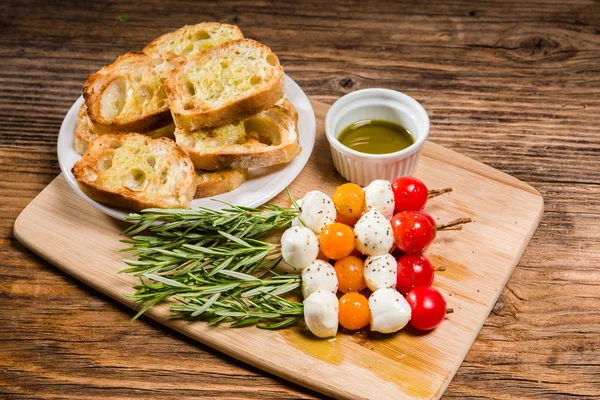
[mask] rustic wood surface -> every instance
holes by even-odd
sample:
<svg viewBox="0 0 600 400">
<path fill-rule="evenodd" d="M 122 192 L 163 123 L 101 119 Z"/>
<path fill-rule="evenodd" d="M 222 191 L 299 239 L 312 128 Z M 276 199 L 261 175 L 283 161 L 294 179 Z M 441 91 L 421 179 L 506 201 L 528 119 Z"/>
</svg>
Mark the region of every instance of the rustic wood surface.
<svg viewBox="0 0 600 400">
<path fill-rule="evenodd" d="M 345 93 L 364 87 L 388 87 L 406 92 L 422 102 L 432 118 L 431 140 L 513 175 L 537 188 L 545 197 L 546 209 L 542 223 L 468 356 L 445 394 L 445 398 L 595 398 L 600 396 L 600 52 L 600 3 L 591 1 L 469 2 L 465 1 L 425 2 L 288 3 L 273 4 L 259 1 L 183 3 L 149 1 L 126 4 L 119 2 L 32 2 L 15 0 L 0 3 L 0 259 L 0 398 L 320 398 L 319 395 L 228 358 L 146 319 L 131 330 L 127 309 L 95 292 L 20 247 L 11 233 L 16 216 L 59 172 L 55 151 L 56 136 L 64 114 L 79 95 L 86 76 L 126 51 L 138 50 L 157 35 L 185 24 L 214 20 L 239 24 L 244 33 L 273 47 L 287 72 L 313 98 L 330 102 Z"/>
<path fill-rule="evenodd" d="M 437 329 L 425 335 L 407 329 L 397 334 L 383 337 L 374 334 L 338 332 L 335 341 L 312 340 L 301 325 L 275 332 L 252 328 L 237 330 L 226 326 L 210 327 L 203 323 L 190 323 L 173 320 L 167 304 L 152 308 L 145 315 L 219 351 L 291 381 L 343 400 L 412 399 L 437 399 L 443 394 L 471 347 L 541 220 L 544 205 L 541 197 L 535 189 L 511 176 L 429 141 L 423 148 L 415 175 L 432 187 L 442 187 L 451 180 L 454 192 L 429 203 L 426 208 L 438 221 L 449 221 L 459 216 L 468 216 L 475 220 L 460 232 L 441 234 L 425 252 L 435 267 L 447 267 L 436 274 L 434 285 L 446 298 L 447 306 L 454 310 Z M 80 198 L 60 174 L 21 213 L 15 223 L 13 233 L 19 242 L 58 268 L 100 292 L 124 304 L 135 307 L 132 299 L 125 296 L 139 280 L 128 274 L 118 274 L 124 267 L 118 250 L 124 247 L 117 239 L 124 225 L 96 210 Z M 317 126 L 316 142 L 308 163 L 288 188 L 296 199 L 317 187 L 325 193 L 331 193 L 345 180 L 335 172 L 324 130 L 324 121 L 329 105 L 313 100 Z M 290 205 L 288 197 L 283 191 L 272 202 L 282 205 Z M 140 374 L 145 374 L 144 366 L 140 366 Z"/>
</svg>

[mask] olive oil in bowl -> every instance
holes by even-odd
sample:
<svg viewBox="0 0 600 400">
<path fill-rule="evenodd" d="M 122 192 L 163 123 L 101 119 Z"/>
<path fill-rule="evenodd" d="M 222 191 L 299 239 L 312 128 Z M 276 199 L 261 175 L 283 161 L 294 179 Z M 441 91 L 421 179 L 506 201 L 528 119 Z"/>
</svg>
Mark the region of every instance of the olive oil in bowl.
<svg viewBox="0 0 600 400">
<path fill-rule="evenodd" d="M 396 152 L 404 149 L 410 146 L 414 143 L 414 138 L 407 129 L 400 125 L 395 123 L 383 120 L 362 120 L 353 123 L 342 130 L 337 139 L 344 145 L 356 151 L 371 154 L 386 154 Z"/>
</svg>

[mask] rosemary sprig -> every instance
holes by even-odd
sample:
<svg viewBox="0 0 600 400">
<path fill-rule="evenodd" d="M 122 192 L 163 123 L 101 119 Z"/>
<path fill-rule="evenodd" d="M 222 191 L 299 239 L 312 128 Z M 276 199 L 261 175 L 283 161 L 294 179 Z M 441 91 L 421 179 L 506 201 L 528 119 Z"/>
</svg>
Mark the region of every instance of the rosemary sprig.
<svg viewBox="0 0 600 400">
<path fill-rule="evenodd" d="M 265 329 L 279 329 L 290 325 L 303 315 L 302 303 L 291 301 L 281 296 L 297 289 L 301 283 L 300 275 L 279 275 L 273 270 L 282 260 L 279 245 L 256 239 L 273 230 L 287 227 L 298 212 L 298 208 L 284 208 L 272 204 L 258 208 L 234 206 L 228 204 L 227 208 L 218 211 L 204 208 L 197 210 L 179 209 L 175 210 L 153 209 L 144 210 L 139 214 L 132 214 L 126 219 L 136 223 L 122 233 L 131 237 L 121 241 L 131 245 L 123 251 L 133 251 L 133 257 L 122 260 L 130 267 L 120 272 L 135 274 L 140 280 L 140 284 L 133 287 L 137 291 L 129 296 L 136 300 L 139 310 L 133 319 L 137 318 L 153 306 L 164 301 L 170 301 L 174 317 L 190 320 L 201 320 L 213 324 L 230 321 L 232 327 L 255 325 Z"/>
<path fill-rule="evenodd" d="M 141 307 L 134 320 L 154 305 L 167 299 L 176 300 L 171 306 L 173 317 L 189 320 L 202 320 L 212 324 L 220 322 L 232 322 L 232 326 L 237 327 L 258 324 L 260 328 L 274 329 L 290 325 L 303 315 L 303 308 L 301 303 L 288 300 L 280 296 L 298 288 L 301 283 L 300 275 L 278 275 L 270 271 L 267 279 L 259 279 L 253 276 L 240 273 L 234 274 L 225 274 L 226 278 L 207 279 L 191 274 L 169 277 L 146 274 L 140 278 L 141 284 L 134 286 L 136 293 L 131 295 Z M 149 284 L 147 280 L 155 282 Z"/>
<path fill-rule="evenodd" d="M 145 231 L 151 232 L 155 242 L 162 238 L 168 239 L 179 238 L 190 241 L 197 240 L 222 240 L 221 235 L 217 232 L 226 232 L 240 238 L 254 238 L 259 237 L 274 229 L 286 227 L 299 212 L 298 208 L 286 208 L 271 204 L 257 208 L 237 206 L 226 203 L 227 207 L 220 210 L 214 210 L 206 208 L 201 208 L 197 210 L 183 209 L 147 209 L 138 214 L 129 214 L 125 220 L 135 223 L 122 233 L 126 235 L 133 236 Z"/>
</svg>

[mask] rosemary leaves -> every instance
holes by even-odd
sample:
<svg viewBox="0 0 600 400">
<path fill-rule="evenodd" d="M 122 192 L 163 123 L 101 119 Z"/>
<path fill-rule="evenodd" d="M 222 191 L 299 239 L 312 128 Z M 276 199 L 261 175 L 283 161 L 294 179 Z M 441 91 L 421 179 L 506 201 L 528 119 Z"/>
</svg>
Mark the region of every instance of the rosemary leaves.
<svg viewBox="0 0 600 400">
<path fill-rule="evenodd" d="M 121 241 L 130 245 L 121 251 L 132 252 L 132 257 L 122 260 L 130 267 L 122 271 L 139 277 L 141 284 L 134 286 L 136 293 L 127 295 L 137 300 L 139 310 L 133 319 L 137 318 L 154 305 L 168 300 L 174 317 L 190 320 L 201 320 L 212 324 L 228 322 L 234 327 L 254 325 L 266 329 L 278 329 L 294 324 L 303 314 L 303 304 L 283 297 L 301 286 L 301 276 L 292 274 L 280 275 L 274 270 L 282 260 L 280 245 L 258 240 L 265 234 L 288 226 L 298 214 L 298 208 L 284 208 L 272 204 L 258 208 L 244 207 L 229 205 L 221 210 L 201 209 L 197 210 L 181 209 L 149 209 L 137 214 L 132 214 L 126 219 L 134 224 L 122 233 L 130 237 Z"/>
</svg>

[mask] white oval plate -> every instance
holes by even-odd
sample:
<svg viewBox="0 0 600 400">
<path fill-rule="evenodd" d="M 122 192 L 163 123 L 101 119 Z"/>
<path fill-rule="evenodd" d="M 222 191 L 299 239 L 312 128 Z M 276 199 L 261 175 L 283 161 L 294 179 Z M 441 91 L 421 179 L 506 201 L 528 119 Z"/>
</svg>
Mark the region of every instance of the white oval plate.
<svg viewBox="0 0 600 400">
<path fill-rule="evenodd" d="M 263 204 L 270 200 L 287 187 L 299 174 L 307 163 L 314 147 L 316 131 L 316 122 L 314 112 L 308 97 L 292 79 L 285 75 L 285 95 L 293 104 L 299 115 L 298 131 L 300 144 L 302 148 L 301 154 L 289 163 L 265 168 L 257 168 L 248 170 L 248 180 L 233 191 L 216 196 L 213 198 L 225 202 L 242 206 L 255 207 Z M 122 220 L 128 215 L 127 211 L 99 203 L 93 200 L 81 191 L 72 173 L 72 167 L 82 157 L 75 151 L 75 129 L 78 109 L 84 101 L 82 96 L 71 107 L 64 119 L 58 136 L 57 149 L 58 158 L 61 170 L 71 188 L 82 198 L 97 209 L 115 218 Z M 202 207 L 214 209 L 221 209 L 224 205 L 209 198 L 194 199 L 189 205 L 193 210 Z"/>
</svg>

